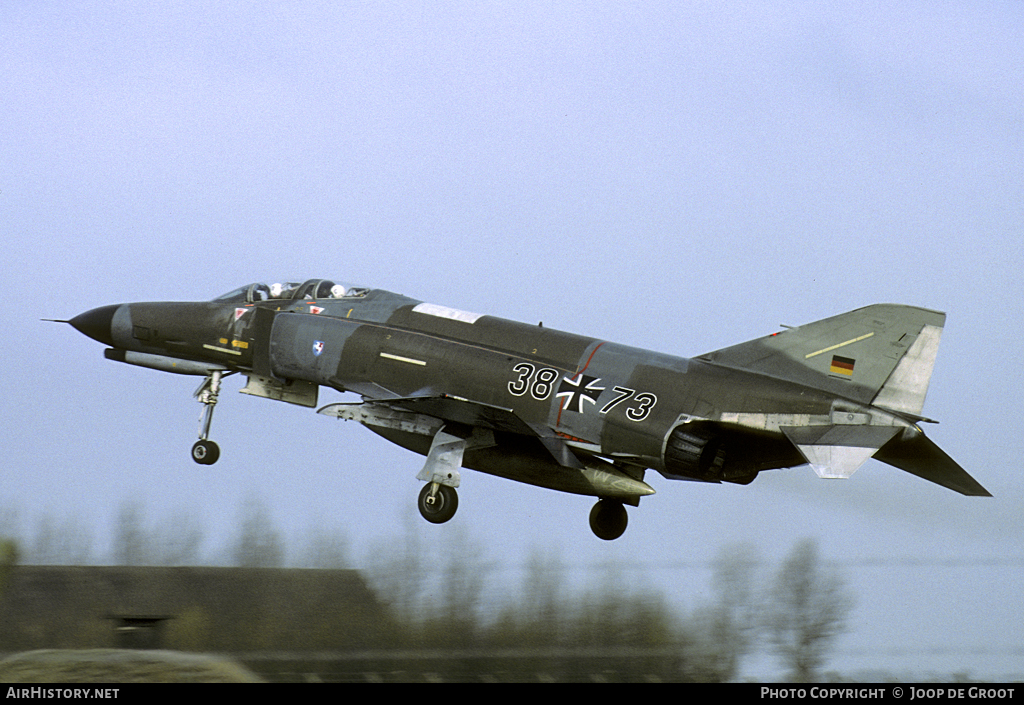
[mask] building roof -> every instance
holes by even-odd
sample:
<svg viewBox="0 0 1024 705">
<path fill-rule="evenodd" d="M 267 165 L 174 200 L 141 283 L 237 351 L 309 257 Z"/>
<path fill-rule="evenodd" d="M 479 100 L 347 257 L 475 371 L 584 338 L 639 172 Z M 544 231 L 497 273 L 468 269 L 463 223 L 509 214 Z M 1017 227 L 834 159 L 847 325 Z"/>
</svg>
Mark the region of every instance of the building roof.
<svg viewBox="0 0 1024 705">
<path fill-rule="evenodd" d="M 128 618 L 165 620 L 163 646 L 185 650 L 338 649 L 371 647 L 385 628 L 387 614 L 356 570 L 194 567 L 80 566 L 15 566 L 0 599 L 0 652 L 42 648 L 95 648 L 115 645 L 115 622 Z"/>
</svg>

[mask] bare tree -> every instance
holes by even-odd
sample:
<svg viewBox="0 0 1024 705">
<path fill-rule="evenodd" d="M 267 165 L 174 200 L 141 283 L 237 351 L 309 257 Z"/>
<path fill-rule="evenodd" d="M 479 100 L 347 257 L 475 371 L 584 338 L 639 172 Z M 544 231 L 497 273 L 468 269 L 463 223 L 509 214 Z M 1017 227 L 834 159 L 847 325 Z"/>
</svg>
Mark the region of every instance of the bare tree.
<svg viewBox="0 0 1024 705">
<path fill-rule="evenodd" d="M 0 508 L 0 596 L 10 576 L 11 569 L 18 563 L 20 557 L 16 538 L 18 534 L 18 512 L 11 507 Z"/>
<path fill-rule="evenodd" d="M 464 527 L 450 526 L 429 533 L 430 540 L 423 540 L 424 526 L 407 515 L 403 521 L 405 534 L 386 538 L 377 542 L 367 556 L 365 574 L 379 598 L 388 606 L 399 627 L 398 637 L 408 644 L 424 644 L 466 647 L 479 642 L 483 637 L 484 612 L 487 602 L 485 595 L 493 568 L 479 545 L 469 537 Z"/>
<path fill-rule="evenodd" d="M 836 570 L 825 566 L 820 558 L 816 542 L 810 538 L 798 542 L 783 564 L 775 578 L 767 608 L 765 624 L 771 641 L 776 651 L 790 668 L 791 677 L 794 681 L 803 682 L 813 680 L 824 663 L 836 639 L 845 629 L 846 619 L 854 603 L 846 588 L 845 582 Z"/>
<path fill-rule="evenodd" d="M 337 527 L 327 527 L 320 523 L 314 523 L 308 529 L 305 538 L 305 546 L 299 559 L 297 567 L 324 569 L 337 569 L 350 567 L 349 552 L 349 542 L 343 530 Z"/>
<path fill-rule="evenodd" d="M 425 596 L 427 592 L 425 547 L 418 537 L 412 518 L 407 515 L 404 519 L 404 535 L 400 537 L 390 537 L 376 541 L 367 558 L 366 574 L 373 588 L 382 601 L 389 606 L 393 615 L 402 625 L 418 625 L 423 617 Z"/>
<path fill-rule="evenodd" d="M 481 546 L 470 539 L 463 525 L 452 527 L 452 538 L 434 548 L 444 555 L 439 556 L 443 565 L 440 606 L 440 611 L 446 621 L 469 620 L 468 625 L 474 626 L 480 623 L 484 589 L 492 569 Z"/>
<path fill-rule="evenodd" d="M 758 615 L 757 595 L 755 589 L 755 579 L 760 561 L 756 549 L 748 544 L 737 544 L 720 549 L 714 563 L 712 583 L 718 598 L 716 607 L 718 632 L 728 664 L 730 678 L 737 674 L 741 657 L 750 651 L 755 637 Z"/>
<path fill-rule="evenodd" d="M 504 595 L 507 604 L 499 610 L 489 632 L 489 637 L 494 644 L 502 646 L 548 646 L 564 643 L 569 619 L 565 583 L 565 568 L 557 548 L 547 547 L 543 549 L 533 546 L 525 562 L 521 586 L 516 594 Z"/>
<path fill-rule="evenodd" d="M 231 551 L 233 564 L 240 567 L 282 567 L 284 563 L 284 545 L 280 534 L 274 526 L 273 521 L 265 505 L 254 496 L 250 496 L 243 504 L 239 525 L 239 532 Z"/>
<path fill-rule="evenodd" d="M 431 592 L 426 601 L 422 633 L 430 643 L 466 647 L 474 645 L 481 639 L 484 607 L 484 592 L 492 569 L 480 545 L 470 539 L 464 527 L 458 525 L 447 528 L 445 540 L 431 543 L 427 554 L 430 565 L 438 567 L 429 577 Z"/>
<path fill-rule="evenodd" d="M 201 562 L 199 550 L 203 540 L 203 531 L 192 514 L 180 509 L 174 512 L 151 532 L 152 565 L 175 566 L 197 565 Z"/>
<path fill-rule="evenodd" d="M 118 565 L 149 565 L 153 563 L 153 553 L 150 539 L 143 525 L 142 510 L 138 502 L 130 500 L 126 500 L 121 502 L 115 527 L 113 541 L 113 564 Z"/>
<path fill-rule="evenodd" d="M 634 646 L 641 647 L 664 646 L 678 642 L 679 627 L 678 620 L 660 591 L 644 584 L 643 576 L 630 569 L 617 559 L 610 558 L 600 565 L 600 577 L 583 592 L 582 599 L 576 600 L 567 631 L 572 644 L 589 646 Z"/>
<path fill-rule="evenodd" d="M 0 507 L 0 537 L 6 537 L 12 539 L 20 538 L 20 516 L 18 511 L 12 506 Z"/>
<path fill-rule="evenodd" d="M 566 570 L 558 549 L 550 547 L 541 550 L 535 546 L 531 550 L 526 562 L 521 601 L 518 607 L 519 618 L 524 621 L 521 627 L 532 645 L 549 645 L 561 642 L 568 620 L 566 612 L 565 579 Z"/>
<path fill-rule="evenodd" d="M 756 550 L 748 544 L 736 544 L 721 548 L 712 565 L 712 584 L 715 595 L 715 601 L 696 610 L 690 621 L 690 630 L 686 661 L 687 677 L 702 681 L 726 681 L 734 679 L 739 673 L 741 658 L 751 650 L 758 626 L 758 598 L 755 588 L 756 573 L 760 562 Z"/>
<path fill-rule="evenodd" d="M 114 529 L 112 549 L 114 565 L 178 566 L 198 564 L 199 560 L 199 547 L 202 542 L 203 532 L 191 515 L 182 510 L 177 510 L 154 527 L 147 527 L 141 504 L 135 500 L 126 500 L 121 503 Z"/>
<path fill-rule="evenodd" d="M 66 516 L 61 522 L 57 522 L 51 515 L 45 514 L 38 520 L 33 538 L 26 553 L 21 562 L 26 564 L 47 565 L 84 565 L 92 562 L 92 533 L 77 516 Z"/>
<path fill-rule="evenodd" d="M 12 539 L 0 537 L 0 596 L 2 594 L 9 578 L 11 571 L 18 562 L 19 556 L 16 542 Z"/>
</svg>

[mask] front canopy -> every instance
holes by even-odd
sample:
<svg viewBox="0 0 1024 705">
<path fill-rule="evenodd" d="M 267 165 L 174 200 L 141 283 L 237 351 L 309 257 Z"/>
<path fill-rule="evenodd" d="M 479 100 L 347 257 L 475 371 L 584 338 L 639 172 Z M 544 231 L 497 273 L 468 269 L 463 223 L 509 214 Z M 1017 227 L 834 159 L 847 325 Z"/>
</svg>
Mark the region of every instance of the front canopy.
<svg viewBox="0 0 1024 705">
<path fill-rule="evenodd" d="M 270 285 L 260 282 L 244 285 L 212 300 L 227 303 L 252 303 L 274 299 L 285 300 L 306 300 L 347 298 L 364 296 L 368 290 L 367 288 L 340 283 L 327 279 L 311 279 L 302 283 L 292 282 L 275 283 Z"/>
</svg>

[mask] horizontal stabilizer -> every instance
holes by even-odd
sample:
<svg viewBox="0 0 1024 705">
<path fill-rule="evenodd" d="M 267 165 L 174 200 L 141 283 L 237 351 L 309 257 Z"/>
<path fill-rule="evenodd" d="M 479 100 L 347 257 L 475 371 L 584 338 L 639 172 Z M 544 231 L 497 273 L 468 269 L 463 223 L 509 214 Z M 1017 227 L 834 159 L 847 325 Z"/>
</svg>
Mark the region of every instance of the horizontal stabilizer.
<svg viewBox="0 0 1024 705">
<path fill-rule="evenodd" d="M 874 455 L 876 459 L 962 494 L 970 496 L 993 496 L 933 442 L 922 433 L 917 433 L 907 440 L 897 437 L 885 445 Z"/>
</svg>

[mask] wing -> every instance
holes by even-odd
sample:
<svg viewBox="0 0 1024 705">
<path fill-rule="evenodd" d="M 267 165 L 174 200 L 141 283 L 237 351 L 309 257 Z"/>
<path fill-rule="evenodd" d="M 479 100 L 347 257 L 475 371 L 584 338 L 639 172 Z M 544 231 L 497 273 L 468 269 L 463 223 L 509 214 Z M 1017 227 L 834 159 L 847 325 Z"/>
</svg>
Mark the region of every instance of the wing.
<svg viewBox="0 0 1024 705">
<path fill-rule="evenodd" d="M 514 433 L 522 435 L 539 436 L 541 429 L 536 429 L 525 422 L 510 409 L 473 401 L 458 397 L 443 394 L 435 396 L 410 397 L 387 400 L 383 402 L 390 407 L 437 418 L 447 422 L 488 429 L 493 431 Z"/>
<path fill-rule="evenodd" d="M 531 425 L 524 421 L 511 409 L 444 394 L 436 395 L 365 401 L 351 404 L 339 403 L 325 406 L 318 413 L 372 425 L 394 428 L 424 435 L 435 435 L 444 424 L 458 424 L 474 429 L 481 429 L 494 432 L 515 434 L 539 440 L 559 465 L 576 469 L 582 468 L 583 464 L 566 442 L 545 426 Z"/>
<path fill-rule="evenodd" d="M 359 422 L 390 440 L 427 456 L 426 464 L 417 478 L 455 486 L 459 483 L 458 469 L 465 458 L 472 468 L 526 483 L 572 493 L 615 498 L 635 506 L 640 497 L 653 494 L 655 490 L 642 481 L 642 472 L 629 472 L 625 467 L 596 456 L 581 455 L 548 427 L 529 424 L 510 409 L 448 395 L 436 395 L 332 404 L 321 409 L 318 413 Z"/>
</svg>

